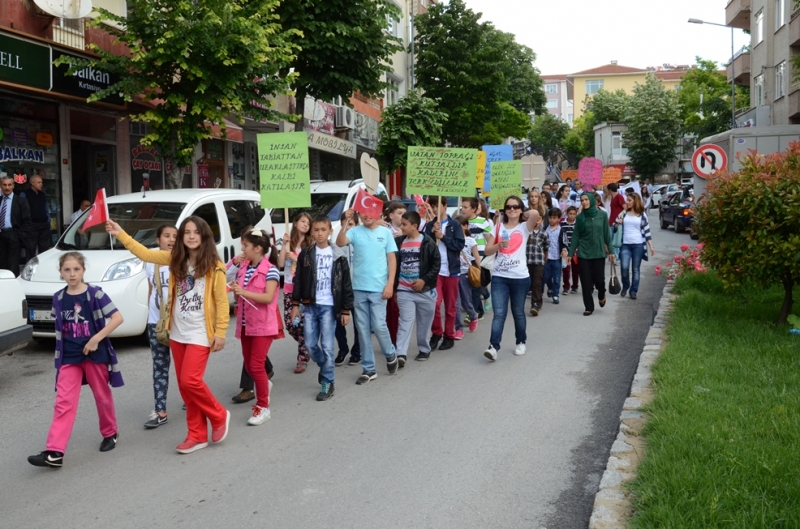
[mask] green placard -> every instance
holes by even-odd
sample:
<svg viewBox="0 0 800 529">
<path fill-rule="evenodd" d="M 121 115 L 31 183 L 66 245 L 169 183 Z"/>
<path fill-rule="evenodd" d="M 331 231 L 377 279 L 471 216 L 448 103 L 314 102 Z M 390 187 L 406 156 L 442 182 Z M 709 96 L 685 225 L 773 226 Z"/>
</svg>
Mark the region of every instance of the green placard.
<svg viewBox="0 0 800 529">
<path fill-rule="evenodd" d="M 474 196 L 475 190 L 478 151 L 473 149 L 421 147 L 408 147 L 406 191 L 409 194 L 419 194 L 431 196 Z"/>
<path fill-rule="evenodd" d="M 261 202 L 263 208 L 284 208 L 311 207 L 309 160 L 309 152 L 306 132 L 300 132 L 257 134 Z"/>
<path fill-rule="evenodd" d="M 6 34 L 0 33 L 0 81 L 4 81 L 48 90 L 50 89 L 50 80 L 51 56 L 49 47 L 13 37 Z"/>
<path fill-rule="evenodd" d="M 502 210 L 506 200 L 509 196 L 518 196 L 521 194 L 522 176 L 522 167 L 520 159 L 511 161 L 497 162 L 491 163 L 491 197 L 490 208 L 497 210 Z"/>
</svg>

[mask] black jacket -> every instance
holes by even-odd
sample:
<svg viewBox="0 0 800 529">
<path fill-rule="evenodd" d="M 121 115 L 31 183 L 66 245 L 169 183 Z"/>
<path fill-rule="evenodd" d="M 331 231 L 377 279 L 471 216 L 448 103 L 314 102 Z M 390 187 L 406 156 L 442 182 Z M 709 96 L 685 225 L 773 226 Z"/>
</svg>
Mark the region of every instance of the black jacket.
<svg viewBox="0 0 800 529">
<path fill-rule="evenodd" d="M 26 199 L 18 194 L 14 194 L 11 205 L 11 214 L 10 218 L 12 227 L 22 245 L 27 245 L 32 228 L 30 209 L 29 204 Z M 0 192 L 0 197 L 5 196 Z"/>
<path fill-rule="evenodd" d="M 420 278 L 426 283 L 421 292 L 427 292 L 436 288 L 441 261 L 441 257 L 436 242 L 430 236 L 423 234 L 423 240 L 420 247 Z M 403 242 L 407 237 L 403 235 L 394 238 L 398 249 L 396 253 L 397 259 L 397 273 L 395 274 L 394 289 L 396 291 L 398 287 L 401 265 L 402 253 L 400 250 Z"/>
<path fill-rule="evenodd" d="M 443 239 L 440 240 L 444 243 L 447 252 L 448 266 L 450 276 L 456 276 L 460 275 L 460 254 L 465 245 L 465 237 L 462 226 L 456 221 L 448 216 L 448 221 L 445 227 Z M 437 241 L 433 235 L 433 228 L 435 221 L 427 223 L 425 227 L 425 234 L 429 236 L 435 241 Z"/>
<path fill-rule="evenodd" d="M 293 284 L 292 302 L 296 306 L 300 304 L 307 305 L 316 303 L 317 280 L 316 243 L 302 250 L 298 258 L 297 266 Z M 348 261 L 346 257 L 342 256 L 334 260 L 331 285 L 334 301 L 334 314 L 338 317 L 343 314 L 349 315 L 353 308 L 354 300 Z"/>
</svg>

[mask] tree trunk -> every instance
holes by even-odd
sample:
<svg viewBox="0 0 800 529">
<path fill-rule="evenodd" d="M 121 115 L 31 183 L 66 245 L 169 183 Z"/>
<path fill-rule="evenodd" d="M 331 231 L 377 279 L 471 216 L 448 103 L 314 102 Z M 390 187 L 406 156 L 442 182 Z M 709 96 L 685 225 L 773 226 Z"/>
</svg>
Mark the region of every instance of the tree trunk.
<svg viewBox="0 0 800 529">
<path fill-rule="evenodd" d="M 295 123 L 295 131 L 299 132 L 304 130 L 304 114 L 305 100 L 306 94 L 304 90 L 297 90 L 295 97 L 295 106 L 296 114 L 299 115 L 299 119 Z"/>
<path fill-rule="evenodd" d="M 171 171 L 168 173 L 167 182 L 169 189 L 178 189 L 182 188 L 183 174 L 184 167 L 174 163 L 173 162 Z"/>
<path fill-rule="evenodd" d="M 786 324 L 788 316 L 792 313 L 793 303 L 793 295 L 794 279 L 789 273 L 781 280 L 784 287 L 784 298 L 783 302 L 777 323 L 780 325 Z"/>
</svg>

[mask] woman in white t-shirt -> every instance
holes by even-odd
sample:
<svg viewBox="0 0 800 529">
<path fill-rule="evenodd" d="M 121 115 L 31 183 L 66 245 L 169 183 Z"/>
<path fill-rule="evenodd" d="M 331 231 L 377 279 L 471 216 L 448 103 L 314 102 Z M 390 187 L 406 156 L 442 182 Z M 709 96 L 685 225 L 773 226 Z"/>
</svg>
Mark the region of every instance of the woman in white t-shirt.
<svg viewBox="0 0 800 529">
<path fill-rule="evenodd" d="M 494 310 L 491 333 L 490 344 L 484 353 L 485 357 L 492 361 L 496 360 L 510 301 L 511 310 L 515 325 L 516 343 L 515 355 L 523 355 L 526 351 L 526 319 L 524 307 L 527 292 L 530 287 L 530 278 L 527 266 L 526 249 L 526 241 L 541 217 L 537 211 L 531 210 L 526 212 L 522 200 L 516 196 L 506 198 L 502 212 L 498 212 L 498 222 L 495 231 L 495 239 L 492 244 L 487 244 L 485 251 L 486 255 L 496 255 L 492 273 L 492 295 Z"/>
<path fill-rule="evenodd" d="M 653 245 L 649 224 L 642 199 L 638 194 L 632 194 L 627 197 L 626 207 L 617 218 L 615 229 L 623 229 L 622 244 L 620 252 L 622 289 L 620 295 L 624 297 L 629 293 L 630 299 L 636 300 L 640 281 L 640 268 L 642 260 L 646 257 L 646 250 L 650 249 L 651 255 L 655 255 L 655 249 Z"/>
</svg>

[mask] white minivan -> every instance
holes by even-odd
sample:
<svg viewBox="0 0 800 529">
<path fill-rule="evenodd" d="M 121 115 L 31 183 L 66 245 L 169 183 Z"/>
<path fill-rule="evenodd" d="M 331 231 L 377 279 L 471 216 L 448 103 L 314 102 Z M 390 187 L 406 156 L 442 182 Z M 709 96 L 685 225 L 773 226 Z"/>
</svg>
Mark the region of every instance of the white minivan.
<svg viewBox="0 0 800 529">
<path fill-rule="evenodd" d="M 53 294 L 66 285 L 59 275 L 58 266 L 59 257 L 66 251 L 80 251 L 86 258 L 85 281 L 102 287 L 123 315 L 125 322 L 111 334 L 116 337 L 141 335 L 146 329 L 148 287 L 144 271 L 144 263 L 129 252 L 115 238 L 113 247 L 104 225 L 96 225 L 83 232 L 82 228 L 88 214 L 89 209 L 61 235 L 55 247 L 33 258 L 26 266 L 18 279 L 25 293 L 34 337 L 54 337 L 54 322 L 51 315 Z M 112 196 L 107 199 L 109 214 L 132 237 L 147 247 L 156 248 L 156 231 L 161 225 L 178 226 L 187 216 L 199 216 L 208 223 L 214 235 L 220 257 L 225 263 L 240 251 L 240 231 L 250 224 L 272 233 L 271 219 L 261 207 L 260 195 L 254 191 L 223 189 L 180 189 L 153 191 Z"/>
</svg>

